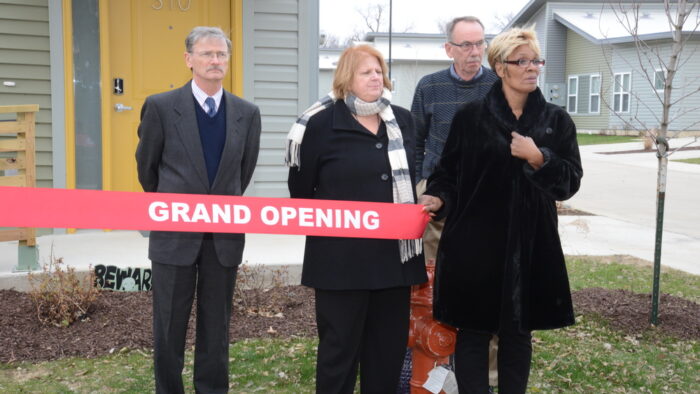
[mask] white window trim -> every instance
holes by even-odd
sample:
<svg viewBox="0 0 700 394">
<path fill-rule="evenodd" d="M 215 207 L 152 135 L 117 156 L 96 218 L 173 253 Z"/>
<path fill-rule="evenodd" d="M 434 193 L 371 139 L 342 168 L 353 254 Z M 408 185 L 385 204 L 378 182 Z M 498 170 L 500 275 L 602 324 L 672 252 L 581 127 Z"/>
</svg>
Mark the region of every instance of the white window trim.
<svg viewBox="0 0 700 394">
<path fill-rule="evenodd" d="M 589 114 L 600 114 L 600 108 L 601 104 L 600 97 L 600 90 L 602 87 L 602 80 L 600 74 L 591 74 L 589 80 Z M 591 107 L 592 100 L 590 99 L 594 96 L 598 96 L 598 103 L 597 110 L 593 111 Z M 598 78 L 599 82 L 598 83 L 598 91 L 596 92 L 593 91 L 593 84 L 592 82 L 593 78 Z"/>
<path fill-rule="evenodd" d="M 629 113 L 631 105 L 631 97 L 632 81 L 631 72 L 626 72 L 614 73 L 613 78 L 612 100 L 613 106 L 613 111 L 617 113 Z M 629 91 L 624 91 L 624 76 L 629 74 Z M 619 111 L 614 108 L 615 98 L 616 95 L 620 95 L 620 109 Z M 628 96 L 628 107 L 626 111 L 623 111 L 623 98 L 624 94 Z M 621 84 L 618 86 L 617 80 L 618 74 L 620 77 Z M 618 87 L 621 90 L 617 91 Z"/>
<path fill-rule="evenodd" d="M 657 74 L 663 70 L 664 78 L 667 77 L 667 70 L 664 68 L 658 68 L 660 69 L 655 69 L 654 74 L 654 87 L 657 92 L 662 93 L 663 93 L 664 90 L 663 85 L 661 89 L 657 89 L 656 86 L 657 79 Z"/>
<path fill-rule="evenodd" d="M 569 76 L 567 79 L 567 98 L 566 105 L 568 113 L 574 114 L 578 113 L 578 108 L 579 104 L 578 100 L 579 88 L 579 76 Z M 576 108 L 572 111 L 569 107 L 570 97 L 575 97 Z M 571 80 L 576 80 L 576 94 L 571 94 Z"/>
</svg>

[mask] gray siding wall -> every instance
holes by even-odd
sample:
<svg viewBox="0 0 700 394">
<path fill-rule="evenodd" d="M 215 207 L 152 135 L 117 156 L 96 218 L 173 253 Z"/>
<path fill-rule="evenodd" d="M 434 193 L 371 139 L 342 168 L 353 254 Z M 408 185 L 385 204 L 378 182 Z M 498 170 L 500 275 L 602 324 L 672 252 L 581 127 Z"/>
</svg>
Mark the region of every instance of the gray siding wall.
<svg viewBox="0 0 700 394">
<path fill-rule="evenodd" d="M 608 106 L 610 86 L 609 60 L 606 60 L 605 50 L 609 54 L 607 47 L 596 45 L 572 31 L 568 29 L 567 34 L 566 65 L 567 82 L 569 76 L 579 76 L 579 107 L 576 115 L 572 114 L 572 118 L 576 124 L 579 130 L 603 130 L 608 128 L 609 110 Z M 600 105 L 600 114 L 589 114 L 589 83 L 591 74 L 599 74 L 601 78 Z"/>
<path fill-rule="evenodd" d="M 36 133 L 37 187 L 52 187 L 51 101 L 49 19 L 48 0 L 0 0 L 0 105 L 39 104 L 40 110 L 37 116 Z M 14 82 L 15 86 L 5 86 L 4 82 Z"/>
<path fill-rule="evenodd" d="M 662 109 L 662 104 L 653 87 L 654 75 L 655 68 L 659 68 L 658 61 L 655 54 L 643 55 L 641 59 L 647 71 L 641 69 L 636 47 L 632 43 L 613 46 L 613 72 L 631 72 L 631 92 L 630 113 L 621 115 L 623 119 L 612 113 L 610 117 L 611 128 L 631 128 L 625 126 L 625 121 L 629 122 L 635 128 L 641 130 L 659 127 Z M 672 107 L 670 116 L 672 121 L 669 126 L 669 130 L 700 130 L 700 114 L 698 110 L 700 106 L 700 93 L 684 97 L 700 87 L 700 46 L 698 40 L 688 42 L 681 58 L 683 64 L 678 71 L 674 79 L 671 101 L 685 97 Z M 650 43 L 650 52 L 657 52 L 664 63 L 670 59 L 671 42 L 666 40 Z M 612 93 L 609 93 L 607 99 L 612 101 Z M 652 59 L 651 63 L 646 59 Z"/>
<path fill-rule="evenodd" d="M 659 68 L 657 56 L 651 52 L 656 52 L 665 63 L 670 59 L 671 47 L 669 40 L 650 43 L 649 55 L 642 55 L 641 60 L 647 70 L 641 70 L 637 48 L 632 44 L 614 45 L 613 72 L 621 72 L 632 71 L 632 80 L 630 104 L 630 113 L 620 115 L 636 128 L 641 130 L 659 127 L 662 109 L 661 94 L 657 95 L 653 87 L 655 69 Z M 681 58 L 683 62 L 674 79 L 671 101 L 675 101 L 700 87 L 700 64 L 700 56 L 698 40 L 688 42 Z M 697 109 L 700 108 L 700 98 L 697 93 L 684 98 L 671 108 L 670 119 L 677 118 L 669 124 L 669 130 L 699 130 L 700 114 Z M 614 114 L 610 114 L 610 125 L 615 128 L 625 128 L 624 121 Z M 608 97 L 612 101 L 612 92 Z"/>
<path fill-rule="evenodd" d="M 547 2 L 546 6 L 546 39 L 540 37 L 541 45 L 546 45 L 547 75 L 546 83 L 559 83 L 566 82 L 566 77 L 565 73 L 567 65 L 566 63 L 567 27 L 554 20 L 554 12 L 559 11 L 579 10 L 582 12 L 589 12 L 592 10 L 600 10 L 603 6 L 603 2 L 597 3 L 569 4 L 560 2 Z"/>
<path fill-rule="evenodd" d="M 316 26 L 318 7 L 318 0 L 258 0 L 245 2 L 243 11 L 244 49 L 244 96 L 260 107 L 262 118 L 262 133 L 260 154 L 252 183 L 247 194 L 270 197 L 288 197 L 287 172 L 283 159 L 286 135 L 296 118 L 311 102 L 311 97 L 316 97 L 316 78 L 311 78 L 311 69 L 317 74 L 317 54 L 318 34 Z M 311 36 L 315 45 L 311 45 Z"/>
</svg>

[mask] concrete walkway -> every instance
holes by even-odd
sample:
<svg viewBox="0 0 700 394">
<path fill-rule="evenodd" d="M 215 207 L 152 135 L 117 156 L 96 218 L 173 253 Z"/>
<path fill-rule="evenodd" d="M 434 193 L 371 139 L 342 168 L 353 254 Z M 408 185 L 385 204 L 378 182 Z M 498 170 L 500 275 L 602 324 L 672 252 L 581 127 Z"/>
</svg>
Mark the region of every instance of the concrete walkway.
<svg viewBox="0 0 700 394">
<path fill-rule="evenodd" d="M 592 213 L 598 216 L 560 217 L 560 233 L 566 254 L 589 254 L 593 255 L 626 254 L 653 262 L 655 241 L 657 174 L 658 163 L 655 152 L 631 153 L 609 153 L 639 150 L 643 147 L 641 142 L 584 146 L 580 148 L 584 170 L 584 175 L 580 191 L 566 203 L 573 208 Z M 700 165 L 678 162 L 673 160 L 700 157 L 700 149 L 677 151 L 671 155 L 668 170 L 661 257 L 662 265 L 700 275 Z M 700 148 L 700 142 L 694 138 L 671 139 L 671 148 L 688 147 Z"/>
<path fill-rule="evenodd" d="M 594 214 L 594 216 L 561 216 L 559 228 L 564 251 L 568 255 L 629 255 L 653 262 L 655 227 L 656 169 L 657 162 L 654 153 L 604 154 L 610 152 L 641 149 L 642 142 L 581 147 L 584 175 L 581 189 L 575 197 L 565 203 L 571 207 Z M 700 165 L 670 162 L 662 250 L 662 265 L 700 275 Z M 150 267 L 147 257 L 147 238 L 137 231 L 113 231 L 109 232 L 82 230 L 75 234 L 42 236 L 38 238 L 40 264 L 48 263 L 52 255 L 80 271 L 100 264 L 121 267 Z M 304 246 L 304 236 L 248 234 L 243 260 L 246 264 L 262 264 L 272 266 L 290 266 L 290 279 L 298 281 Z M 0 288 L 26 288 L 26 274 L 13 272 L 17 264 L 17 242 L 0 242 Z M 700 157 L 700 149 L 675 152 L 671 159 Z M 687 144 L 700 147 L 700 141 L 686 138 L 672 141 L 672 148 Z"/>
</svg>

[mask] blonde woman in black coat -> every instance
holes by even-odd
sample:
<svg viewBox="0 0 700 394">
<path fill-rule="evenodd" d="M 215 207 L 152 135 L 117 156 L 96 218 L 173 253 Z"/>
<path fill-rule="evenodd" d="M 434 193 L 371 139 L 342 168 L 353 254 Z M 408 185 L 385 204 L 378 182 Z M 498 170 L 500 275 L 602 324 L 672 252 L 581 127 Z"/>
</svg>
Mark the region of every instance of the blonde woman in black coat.
<svg viewBox="0 0 700 394">
<path fill-rule="evenodd" d="M 437 256 L 434 315 L 439 320 L 458 328 L 455 364 L 460 393 L 488 393 L 488 343 L 493 333 L 499 336 L 498 363 L 499 393 L 526 393 L 531 359 L 531 330 L 552 329 L 575 324 L 566 267 L 558 233 L 555 200 L 567 200 L 578 191 L 582 174 L 575 125 L 565 110 L 546 102 L 537 85 L 540 69 L 544 65 L 534 29 L 513 28 L 494 37 L 488 49 L 488 61 L 500 78 L 484 100 L 468 104 L 455 115 L 440 165 L 429 179 L 426 194 L 419 200 L 431 214 L 447 217 Z"/>
<path fill-rule="evenodd" d="M 420 240 L 398 240 L 307 236 L 301 283 L 315 289 L 316 317 L 319 338 L 316 378 L 316 392 L 325 394 L 353 392 L 359 366 L 361 393 L 391 393 L 396 391 L 408 339 L 410 286 L 427 281 Z M 292 128 L 288 138 L 287 162 L 290 166 L 288 184 L 291 198 L 405 203 L 415 203 L 415 186 L 412 180 L 414 160 L 415 128 L 409 111 L 390 104 L 390 86 L 386 65 L 380 52 L 370 46 L 362 45 L 346 49 L 340 57 L 333 82 L 333 92 L 307 110 Z"/>
</svg>

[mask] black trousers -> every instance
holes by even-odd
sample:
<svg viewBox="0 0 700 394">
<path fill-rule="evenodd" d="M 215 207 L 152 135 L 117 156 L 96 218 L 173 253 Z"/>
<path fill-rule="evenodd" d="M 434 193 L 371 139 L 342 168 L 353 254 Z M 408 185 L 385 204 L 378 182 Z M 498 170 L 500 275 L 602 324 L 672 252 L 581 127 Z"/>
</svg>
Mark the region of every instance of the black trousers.
<svg viewBox="0 0 700 394">
<path fill-rule="evenodd" d="M 504 300 L 502 304 L 498 337 L 497 367 L 498 371 L 498 386 L 499 394 L 521 394 L 526 392 L 530 369 L 532 352 L 531 331 L 522 331 L 514 319 L 513 311 L 512 292 L 507 287 L 504 292 Z M 455 354 L 455 372 L 460 394 L 485 394 L 489 392 L 488 366 L 489 362 L 489 344 L 493 333 L 472 331 L 464 329 L 460 329 L 457 334 Z"/>
<path fill-rule="evenodd" d="M 460 394 L 468 393 L 485 394 L 489 392 L 488 363 L 489 343 L 492 337 L 492 333 L 483 333 L 466 330 L 458 330 L 455 357 L 455 370 Z M 532 350 L 531 343 L 531 333 L 501 329 L 498 334 L 499 338 L 497 359 L 498 369 L 498 382 L 499 394 L 518 394 L 526 392 L 529 375 Z"/>
<path fill-rule="evenodd" d="M 195 292 L 197 293 L 196 339 L 194 361 L 194 386 L 197 393 L 224 393 L 228 392 L 229 328 L 233 292 L 236 278 L 237 267 L 224 267 L 219 263 L 211 237 L 205 236 L 200 253 L 195 263 L 189 266 L 177 266 L 152 262 L 154 361 L 156 393 L 184 393 L 182 378 L 186 332 Z"/>
<path fill-rule="evenodd" d="M 349 394 L 353 393 L 359 366 L 360 374 L 360 389 L 363 394 L 375 393 L 382 394 L 395 392 L 398 384 L 408 339 L 410 304 L 410 287 L 375 290 L 325 290 L 315 289 L 316 317 L 319 336 L 316 373 L 316 392 L 320 394 Z"/>
</svg>

